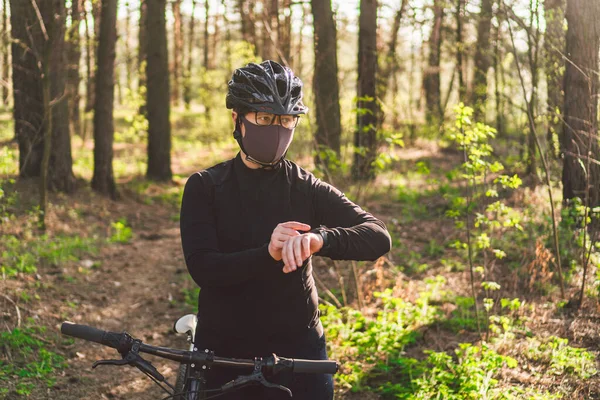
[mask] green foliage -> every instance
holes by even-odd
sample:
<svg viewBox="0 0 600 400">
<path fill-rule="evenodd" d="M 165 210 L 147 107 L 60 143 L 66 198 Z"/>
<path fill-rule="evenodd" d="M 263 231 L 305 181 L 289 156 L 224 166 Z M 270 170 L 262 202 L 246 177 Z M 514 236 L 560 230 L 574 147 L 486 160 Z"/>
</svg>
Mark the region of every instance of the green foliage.
<svg viewBox="0 0 600 400">
<path fill-rule="evenodd" d="M 125 116 L 126 128 L 115 132 L 115 142 L 134 143 L 145 143 L 147 138 L 148 126 L 148 122 L 144 114 L 138 112 L 145 107 L 146 91 L 146 87 L 142 86 L 139 90 L 134 90 L 124 89 L 126 90 L 123 107 L 134 111 L 129 113 Z"/>
<path fill-rule="evenodd" d="M 490 203 L 490 199 L 499 197 L 499 190 L 516 189 L 523 183 L 517 175 L 496 175 L 505 168 L 501 163 L 492 160 L 493 148 L 488 142 L 495 137 L 495 130 L 487 125 L 472 121 L 473 109 L 462 104 L 455 108 L 456 118 L 454 126 L 449 131 L 449 138 L 464 153 L 464 159 L 459 169 L 460 175 L 467 185 L 466 196 L 447 196 L 450 206 L 445 215 L 455 220 L 456 227 L 470 237 L 466 242 L 456 240 L 454 246 L 461 256 L 466 256 L 472 269 L 479 263 L 484 277 L 490 260 L 506 258 L 506 252 L 498 247 L 502 240 L 502 234 L 508 229 L 522 230 L 520 213 L 508 206 L 501 199 Z M 499 290 L 500 286 L 494 282 L 484 282 L 480 284 L 488 296 L 483 303 L 487 315 L 495 305 L 493 299 L 489 298 L 489 292 Z M 496 177 L 490 182 L 492 176 Z"/>
<path fill-rule="evenodd" d="M 77 261 L 83 254 L 97 253 L 97 239 L 78 236 L 64 236 L 50 237 L 47 235 L 43 235 L 32 240 L 24 240 L 12 235 L 5 235 L 0 238 L 3 241 L 4 249 L 0 257 L 1 265 L 0 269 L 4 277 L 16 276 L 19 272 L 27 274 L 35 273 L 40 265 L 59 265 L 66 262 Z"/>
<path fill-rule="evenodd" d="M 423 292 L 414 304 L 393 296 L 390 290 L 374 294 L 381 300 L 382 305 L 375 319 L 368 319 L 360 311 L 345 307 L 340 309 L 330 306 L 320 305 L 323 323 L 327 328 L 332 357 L 341 361 L 344 368 L 343 372 L 337 376 L 343 386 L 351 387 L 353 391 L 360 390 L 363 386 L 371 368 L 377 371 L 385 371 L 400 358 L 405 347 L 415 341 L 418 336 L 416 328 L 433 322 L 438 314 L 438 310 L 430 304 L 430 299 L 438 295 L 444 279 L 431 280 L 427 291 Z"/>
<path fill-rule="evenodd" d="M 110 242 L 114 243 L 118 243 L 125 244 L 130 242 L 133 236 L 132 230 L 127 221 L 124 217 L 117 221 L 110 224 L 113 230 L 113 233 L 109 240 Z"/>
<path fill-rule="evenodd" d="M 0 359 L 0 386 L 8 387 L 12 383 L 16 394 L 27 396 L 41 382 L 49 387 L 55 384 L 56 371 L 67 366 L 63 357 L 50 351 L 45 348 L 45 343 L 37 337 L 45 333 L 45 327 L 31 327 L 18 328 L 0 333 L 0 346 L 10 351 L 13 357 L 11 363 Z"/>
<path fill-rule="evenodd" d="M 570 374 L 582 379 L 588 379 L 598 373 L 597 366 L 596 357 L 591 353 L 585 349 L 572 347 L 568 345 L 569 340 L 552 336 L 546 339 L 530 338 L 529 340 L 525 357 L 531 361 L 541 364 L 548 365 L 546 373 L 557 375 Z"/>
<path fill-rule="evenodd" d="M 421 372 L 420 376 L 412 379 L 410 387 L 406 388 L 399 387 L 395 394 L 396 398 L 403 399 L 432 399 L 432 398 L 453 400 L 472 399 L 500 399 L 505 398 L 501 391 L 496 388 L 498 380 L 494 378 L 503 367 L 514 368 L 518 365 L 513 358 L 501 355 L 491 349 L 484 343 L 480 346 L 474 346 L 464 342 L 455 350 L 456 360 L 450 355 L 444 352 L 425 351 L 428 356 L 426 360 L 416 365 L 413 371 Z"/>
</svg>

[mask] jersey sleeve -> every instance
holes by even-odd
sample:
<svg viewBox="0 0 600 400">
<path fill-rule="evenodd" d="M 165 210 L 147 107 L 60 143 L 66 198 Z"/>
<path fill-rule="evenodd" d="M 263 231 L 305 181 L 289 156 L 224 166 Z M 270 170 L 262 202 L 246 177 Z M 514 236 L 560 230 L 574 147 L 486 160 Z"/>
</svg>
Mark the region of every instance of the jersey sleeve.
<svg viewBox="0 0 600 400">
<path fill-rule="evenodd" d="M 315 209 L 316 219 L 324 228 L 326 246 L 317 254 L 337 260 L 375 260 L 391 250 L 391 239 L 384 223 L 348 199 L 344 194 L 334 187 L 313 177 L 313 200 Z"/>
<path fill-rule="evenodd" d="M 267 269 L 276 267 L 280 264 L 270 256 L 267 244 L 260 247 L 231 253 L 220 252 L 215 218 L 212 209 L 214 189 L 213 183 L 206 173 L 196 173 L 190 177 L 186 183 L 184 190 L 180 215 L 180 228 L 183 251 L 187 268 L 194 281 L 201 287 L 222 287 L 240 284 L 265 273 Z"/>
</svg>

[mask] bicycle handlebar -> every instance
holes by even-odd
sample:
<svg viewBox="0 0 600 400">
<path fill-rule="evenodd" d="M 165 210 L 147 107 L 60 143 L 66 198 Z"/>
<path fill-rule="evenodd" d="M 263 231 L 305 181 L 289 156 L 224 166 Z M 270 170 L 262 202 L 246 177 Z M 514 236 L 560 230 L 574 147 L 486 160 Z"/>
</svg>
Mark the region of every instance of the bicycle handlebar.
<svg viewBox="0 0 600 400">
<path fill-rule="evenodd" d="M 195 352 L 141 344 L 138 351 L 186 364 L 210 365 L 243 368 L 252 368 L 255 364 L 255 360 L 227 358 L 214 356 L 211 352 Z M 125 332 L 121 333 L 109 332 L 85 325 L 76 324 L 66 321 L 61 324 L 61 333 L 70 336 L 101 344 L 116 349 L 122 354 L 129 352 L 133 345 L 135 339 Z M 260 364 L 269 371 L 277 371 L 288 368 L 297 373 L 312 373 L 335 374 L 339 368 L 337 361 L 323 360 L 312 360 L 294 359 L 279 357 L 274 354 L 270 357 L 266 357 Z"/>
</svg>

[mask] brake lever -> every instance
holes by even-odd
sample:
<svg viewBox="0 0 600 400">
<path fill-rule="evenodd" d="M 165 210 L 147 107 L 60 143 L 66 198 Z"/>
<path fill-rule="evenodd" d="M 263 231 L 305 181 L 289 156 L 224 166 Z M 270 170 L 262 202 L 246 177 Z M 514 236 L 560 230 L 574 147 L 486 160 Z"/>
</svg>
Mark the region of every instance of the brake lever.
<svg viewBox="0 0 600 400">
<path fill-rule="evenodd" d="M 292 393 L 290 389 L 282 385 L 275 384 L 267 380 L 261 372 L 255 372 L 250 375 L 241 376 L 221 386 L 221 390 L 224 392 L 246 385 L 256 383 L 268 388 L 273 388 L 281 390 L 287 393 L 292 398 Z"/>
<path fill-rule="evenodd" d="M 92 368 L 95 368 L 100 365 L 115 365 L 119 366 L 126 365 L 130 365 L 139 369 L 143 372 L 152 376 L 160 382 L 165 382 L 165 377 L 161 374 L 158 371 L 151 363 L 144 359 L 139 354 L 139 348 L 142 342 L 138 339 L 135 339 L 131 348 L 127 353 L 123 355 L 121 360 L 101 360 L 94 362 Z"/>
<path fill-rule="evenodd" d="M 122 360 L 99 360 L 94 362 L 91 369 L 95 369 L 97 366 L 102 365 L 127 365 L 128 361 L 124 359 L 120 359 Z"/>
<path fill-rule="evenodd" d="M 255 362 L 253 372 L 249 375 L 239 376 L 235 379 L 221 386 L 221 390 L 225 392 L 234 388 L 240 387 L 245 385 L 254 383 L 262 385 L 268 388 L 273 388 L 281 390 L 287 393 L 292 398 L 292 393 L 290 389 L 282 385 L 275 384 L 266 380 L 261 370 L 262 368 L 262 358 L 257 358 L 253 361 Z"/>
</svg>

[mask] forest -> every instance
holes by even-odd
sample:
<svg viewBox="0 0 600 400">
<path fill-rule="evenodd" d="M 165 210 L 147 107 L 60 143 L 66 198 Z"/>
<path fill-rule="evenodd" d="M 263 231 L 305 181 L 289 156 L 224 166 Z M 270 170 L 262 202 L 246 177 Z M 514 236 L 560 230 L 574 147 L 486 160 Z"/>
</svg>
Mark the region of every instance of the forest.
<svg viewBox="0 0 600 400">
<path fill-rule="evenodd" d="M 598 96 L 600 89 L 600 0 L 2 0 L 0 61 L 0 399 L 162 399 L 166 394 L 135 367 L 92 366 L 95 360 L 120 358 L 114 349 L 61 335 L 60 323 L 69 321 L 115 332 L 125 331 L 151 345 L 188 349 L 184 336 L 173 334 L 173 324 L 180 316 L 197 312 L 199 288 L 187 272 L 179 229 L 182 192 L 190 175 L 235 156 L 240 151 L 225 98 L 234 69 L 271 59 L 291 68 L 304 84 L 304 103 L 310 111 L 301 117 L 286 157 L 337 189 L 385 223 L 392 239 L 392 251 L 375 261 L 336 261 L 318 256 L 312 261 L 329 356 L 341 364 L 335 376 L 335 399 L 600 399 L 600 137 L 598 133 Z M 177 379 L 178 363 L 149 355 L 148 359 L 169 382 Z"/>
</svg>

